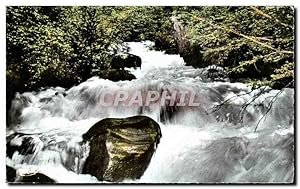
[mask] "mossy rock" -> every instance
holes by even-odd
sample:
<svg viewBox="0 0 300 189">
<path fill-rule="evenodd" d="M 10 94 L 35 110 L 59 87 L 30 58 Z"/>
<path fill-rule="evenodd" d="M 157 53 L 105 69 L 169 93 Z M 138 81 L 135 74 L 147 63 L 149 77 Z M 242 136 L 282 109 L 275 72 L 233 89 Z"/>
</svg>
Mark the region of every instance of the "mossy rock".
<svg viewBox="0 0 300 189">
<path fill-rule="evenodd" d="M 90 174 L 96 177 L 100 180 L 104 180 L 114 182 L 120 182 L 126 179 L 137 179 L 141 177 L 148 166 L 161 137 L 160 125 L 150 118 L 145 116 L 133 116 L 135 117 L 121 118 L 107 118 L 100 121 L 90 128 L 88 132 L 83 135 L 84 141 L 88 141 L 90 145 L 90 152 L 83 169 L 83 174 Z"/>
</svg>

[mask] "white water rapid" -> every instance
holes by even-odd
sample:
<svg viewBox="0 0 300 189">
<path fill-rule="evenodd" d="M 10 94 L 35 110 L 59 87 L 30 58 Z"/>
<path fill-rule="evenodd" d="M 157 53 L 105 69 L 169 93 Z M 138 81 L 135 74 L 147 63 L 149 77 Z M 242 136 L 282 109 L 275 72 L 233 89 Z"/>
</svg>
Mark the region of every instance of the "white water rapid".
<svg viewBox="0 0 300 189">
<path fill-rule="evenodd" d="M 140 56 L 142 60 L 141 69 L 130 69 L 137 79 L 130 81 L 124 81 L 114 82 L 94 77 L 82 83 L 67 90 L 60 87 L 44 89 L 36 92 L 28 92 L 21 94 L 17 94 L 12 103 L 10 114 L 13 121 L 7 129 L 7 153 L 6 164 L 16 169 L 36 169 L 60 183 L 101 183 L 94 176 L 81 174 L 84 162 L 89 152 L 89 146 L 81 143 L 83 134 L 95 123 L 104 118 L 113 117 L 126 117 L 136 115 L 147 115 L 159 123 L 162 133 L 162 137 L 147 169 L 142 177 L 137 180 L 126 180 L 125 183 L 220 183 L 290 183 L 294 180 L 294 89 L 275 90 L 265 87 L 252 91 L 244 84 L 240 83 L 218 82 L 205 82 L 201 76 L 203 70 L 185 66 L 183 60 L 177 55 L 166 55 L 162 52 L 148 50 L 143 43 L 129 43 L 131 53 Z M 148 107 L 103 107 L 98 102 L 100 93 L 107 90 L 114 91 L 123 90 L 130 91 L 143 90 L 141 91 L 155 90 L 159 91 L 192 90 L 196 92 L 197 98 L 200 102 L 200 107 L 169 109 L 165 107 L 152 106 Z M 33 144 L 29 154 L 22 151 L 22 140 Z"/>
</svg>

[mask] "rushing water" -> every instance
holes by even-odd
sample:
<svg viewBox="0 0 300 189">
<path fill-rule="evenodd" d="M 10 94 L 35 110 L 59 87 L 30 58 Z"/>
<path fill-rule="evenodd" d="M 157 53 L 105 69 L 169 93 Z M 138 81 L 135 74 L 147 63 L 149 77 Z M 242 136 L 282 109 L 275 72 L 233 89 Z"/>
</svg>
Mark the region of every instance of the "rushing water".
<svg viewBox="0 0 300 189">
<path fill-rule="evenodd" d="M 30 169 L 36 169 L 61 183 L 90 183 L 99 182 L 94 176 L 81 174 L 82 167 L 89 152 L 89 145 L 81 143 L 83 134 L 95 123 L 103 118 L 112 117 L 126 117 L 139 114 L 146 115 L 154 119 L 160 124 L 162 132 L 162 138 L 148 168 L 139 180 L 127 180 L 123 182 L 160 183 L 196 183 L 219 182 L 235 183 L 260 182 L 272 182 L 287 183 L 293 181 L 294 171 L 294 89 L 272 90 L 266 87 L 252 91 L 245 85 L 241 83 L 217 82 L 207 82 L 202 78 L 203 69 L 195 69 L 184 65 L 183 60 L 177 55 L 166 55 L 162 52 L 150 51 L 141 43 L 130 43 L 131 51 L 142 58 L 142 69 L 129 69 L 137 78 L 136 80 L 115 82 L 94 77 L 68 90 L 59 87 L 46 89 L 36 92 L 28 92 L 16 95 L 10 113 L 12 122 L 7 131 L 8 147 L 6 164 L 15 168 Z M 149 90 L 168 91 L 194 90 L 200 103 L 199 107 L 168 108 L 168 106 L 133 107 L 103 107 L 99 102 L 99 95 L 108 90 L 114 93 L 119 90 L 132 92 L 139 90 L 145 92 Z M 31 146 L 29 152 L 24 152 L 22 144 Z M 223 102 L 229 102 L 223 105 L 219 105 Z"/>
</svg>

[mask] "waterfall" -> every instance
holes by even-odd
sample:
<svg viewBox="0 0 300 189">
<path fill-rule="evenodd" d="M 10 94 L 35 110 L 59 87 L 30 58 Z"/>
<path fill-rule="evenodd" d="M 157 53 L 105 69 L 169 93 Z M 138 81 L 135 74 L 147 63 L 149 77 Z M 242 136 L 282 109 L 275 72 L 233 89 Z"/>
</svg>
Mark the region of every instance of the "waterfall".
<svg viewBox="0 0 300 189">
<path fill-rule="evenodd" d="M 240 183 L 255 182 L 271 182 L 284 183 L 293 181 L 294 171 L 294 90 L 287 88 L 280 91 L 265 87 L 253 90 L 243 83 L 213 82 L 206 80 L 203 76 L 204 68 L 196 69 L 185 65 L 180 55 L 167 55 L 162 52 L 148 50 L 149 43 L 132 43 L 128 43 L 132 54 L 142 57 L 142 64 L 141 69 L 128 69 L 136 76 L 136 80 L 114 82 L 102 79 L 95 76 L 82 83 L 67 90 L 60 87 L 53 87 L 33 92 L 17 93 L 9 113 L 13 123 L 7 127 L 7 153 L 6 164 L 15 168 L 38 167 L 45 174 L 55 179 L 60 183 L 72 183 L 76 182 L 87 183 L 99 182 L 94 176 L 81 174 L 82 168 L 89 151 L 89 144 L 82 144 L 82 135 L 94 124 L 104 118 L 119 118 L 137 115 L 145 115 L 150 117 L 160 124 L 162 132 L 161 141 L 147 169 L 141 179 L 133 181 L 129 180 L 123 182 L 160 183 L 195 183 L 218 182 Z M 101 94 L 108 91 L 112 94 L 112 102 L 117 92 L 122 90 L 132 94 L 136 91 L 140 91 L 143 97 L 149 90 L 154 91 L 171 93 L 175 91 L 195 91 L 195 97 L 201 105 L 196 107 L 171 107 L 166 104 L 162 106 L 157 105 L 143 106 L 118 106 L 104 107 L 100 102 Z"/>
</svg>

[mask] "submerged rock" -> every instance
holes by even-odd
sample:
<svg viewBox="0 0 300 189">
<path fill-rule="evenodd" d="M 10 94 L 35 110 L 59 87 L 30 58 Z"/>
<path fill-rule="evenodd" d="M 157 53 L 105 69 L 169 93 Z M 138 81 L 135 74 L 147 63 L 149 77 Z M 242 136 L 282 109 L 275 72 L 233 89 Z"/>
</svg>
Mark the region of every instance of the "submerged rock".
<svg viewBox="0 0 300 189">
<path fill-rule="evenodd" d="M 11 167 L 6 165 L 6 178 L 7 182 L 9 182 L 10 183 L 15 181 L 16 177 L 16 170 L 15 169 Z"/>
<path fill-rule="evenodd" d="M 40 173 L 38 169 L 33 168 L 31 169 L 18 169 L 17 172 L 17 178 L 16 183 L 41 184 L 48 184 L 55 183 L 55 180 L 47 176 L 42 173 Z"/>
<path fill-rule="evenodd" d="M 216 65 L 211 65 L 205 68 L 202 74 L 203 80 L 208 81 L 217 81 L 230 82 L 229 77 L 224 68 L 221 67 Z"/>
<path fill-rule="evenodd" d="M 83 169 L 83 173 L 95 176 L 100 180 L 103 180 L 115 182 L 119 182 L 125 179 L 137 179 L 141 177 L 148 166 L 152 156 L 159 142 L 161 135 L 159 124 L 150 118 L 145 116 L 133 116 L 135 117 L 121 118 L 108 118 L 100 121 L 90 128 L 88 132 L 83 135 L 83 140 L 90 142 L 90 152 Z"/>
<path fill-rule="evenodd" d="M 7 143 L 6 144 L 6 155 L 11 158 L 16 151 L 20 152 L 18 153 L 24 155 L 32 154 L 35 152 L 36 144 L 37 140 L 38 142 L 39 138 L 33 135 L 28 135 L 20 133 L 14 133 L 6 138 Z"/>
<path fill-rule="evenodd" d="M 121 81 L 128 80 L 130 81 L 137 78 L 127 70 L 117 69 L 109 69 L 107 70 L 102 70 L 95 74 L 99 75 L 99 77 L 104 79 L 108 79 L 112 81 Z"/>
<path fill-rule="evenodd" d="M 15 96 L 8 97 L 8 99 L 7 103 L 12 103 L 6 106 L 11 108 L 7 109 L 8 115 L 7 125 L 9 126 L 12 125 L 16 125 L 21 123 L 22 121 L 21 115 L 24 108 L 28 106 L 31 102 L 31 99 L 27 96 L 19 94 L 21 93 L 16 92 Z M 10 92 L 9 92 L 7 93 L 12 93 Z"/>
</svg>

